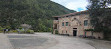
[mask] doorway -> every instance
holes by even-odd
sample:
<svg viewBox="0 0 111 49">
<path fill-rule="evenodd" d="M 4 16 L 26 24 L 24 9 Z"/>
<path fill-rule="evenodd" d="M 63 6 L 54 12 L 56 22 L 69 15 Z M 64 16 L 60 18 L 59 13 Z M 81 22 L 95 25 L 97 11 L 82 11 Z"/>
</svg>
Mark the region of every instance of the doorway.
<svg viewBox="0 0 111 49">
<path fill-rule="evenodd" d="M 77 30 L 73 30 L 73 36 L 77 36 Z"/>
</svg>

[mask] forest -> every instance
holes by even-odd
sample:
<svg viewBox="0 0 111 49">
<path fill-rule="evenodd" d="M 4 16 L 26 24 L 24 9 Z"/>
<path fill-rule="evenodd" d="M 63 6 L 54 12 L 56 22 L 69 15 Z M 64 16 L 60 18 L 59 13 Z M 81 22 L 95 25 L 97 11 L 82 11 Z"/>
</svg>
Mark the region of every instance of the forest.
<svg viewBox="0 0 111 49">
<path fill-rule="evenodd" d="M 27 24 L 32 26 L 32 27 L 31 29 L 37 32 L 50 32 L 52 29 L 53 20 L 52 16 L 54 16 L 66 14 L 75 12 L 77 11 L 70 10 L 59 4 L 51 1 L 49 0 L 0 0 L 0 27 L 4 28 L 8 28 L 7 27 L 13 30 L 22 26 L 19 25 L 23 24 Z"/>
</svg>

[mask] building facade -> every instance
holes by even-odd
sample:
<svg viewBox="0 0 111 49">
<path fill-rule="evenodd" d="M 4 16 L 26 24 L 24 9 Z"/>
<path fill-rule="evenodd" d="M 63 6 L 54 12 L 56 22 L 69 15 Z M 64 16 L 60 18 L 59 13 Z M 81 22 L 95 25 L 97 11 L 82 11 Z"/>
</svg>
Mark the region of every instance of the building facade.
<svg viewBox="0 0 111 49">
<path fill-rule="evenodd" d="M 94 32 L 88 31 L 84 31 L 88 29 L 93 29 L 93 28 L 90 23 L 90 18 L 88 12 L 89 11 L 83 11 L 81 12 L 77 12 L 64 15 L 60 16 L 53 16 L 54 20 L 53 21 L 53 33 L 55 34 L 57 30 L 59 34 L 66 34 L 72 36 L 78 36 L 76 37 L 81 36 L 94 36 L 96 38 L 103 38 L 103 33 Z"/>
</svg>

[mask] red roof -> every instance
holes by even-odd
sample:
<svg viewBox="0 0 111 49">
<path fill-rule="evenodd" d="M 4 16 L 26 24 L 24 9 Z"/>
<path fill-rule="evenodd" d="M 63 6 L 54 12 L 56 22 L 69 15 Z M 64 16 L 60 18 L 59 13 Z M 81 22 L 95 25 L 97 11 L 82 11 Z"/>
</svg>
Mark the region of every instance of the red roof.
<svg viewBox="0 0 111 49">
<path fill-rule="evenodd" d="M 84 13 L 88 13 L 88 10 L 85 11 L 77 12 L 72 13 L 59 16 L 52 16 L 55 17 L 62 17 L 66 16 L 75 15 Z"/>
</svg>

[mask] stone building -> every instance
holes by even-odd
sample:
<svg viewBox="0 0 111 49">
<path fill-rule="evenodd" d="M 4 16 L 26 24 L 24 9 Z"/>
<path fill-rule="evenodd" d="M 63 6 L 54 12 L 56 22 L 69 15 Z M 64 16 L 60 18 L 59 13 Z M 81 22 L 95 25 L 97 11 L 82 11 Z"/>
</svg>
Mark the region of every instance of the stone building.
<svg viewBox="0 0 111 49">
<path fill-rule="evenodd" d="M 54 20 L 53 21 L 53 33 L 55 34 L 57 30 L 59 34 L 66 34 L 72 36 L 78 36 L 76 37 L 81 36 L 92 36 L 96 38 L 103 38 L 103 33 L 93 32 L 89 31 L 85 31 L 85 30 L 92 29 L 93 29 L 93 28 L 90 23 L 90 18 L 88 12 L 89 11 L 80 11 L 82 12 L 77 12 L 64 15 L 58 16 L 53 16 Z"/>
</svg>

